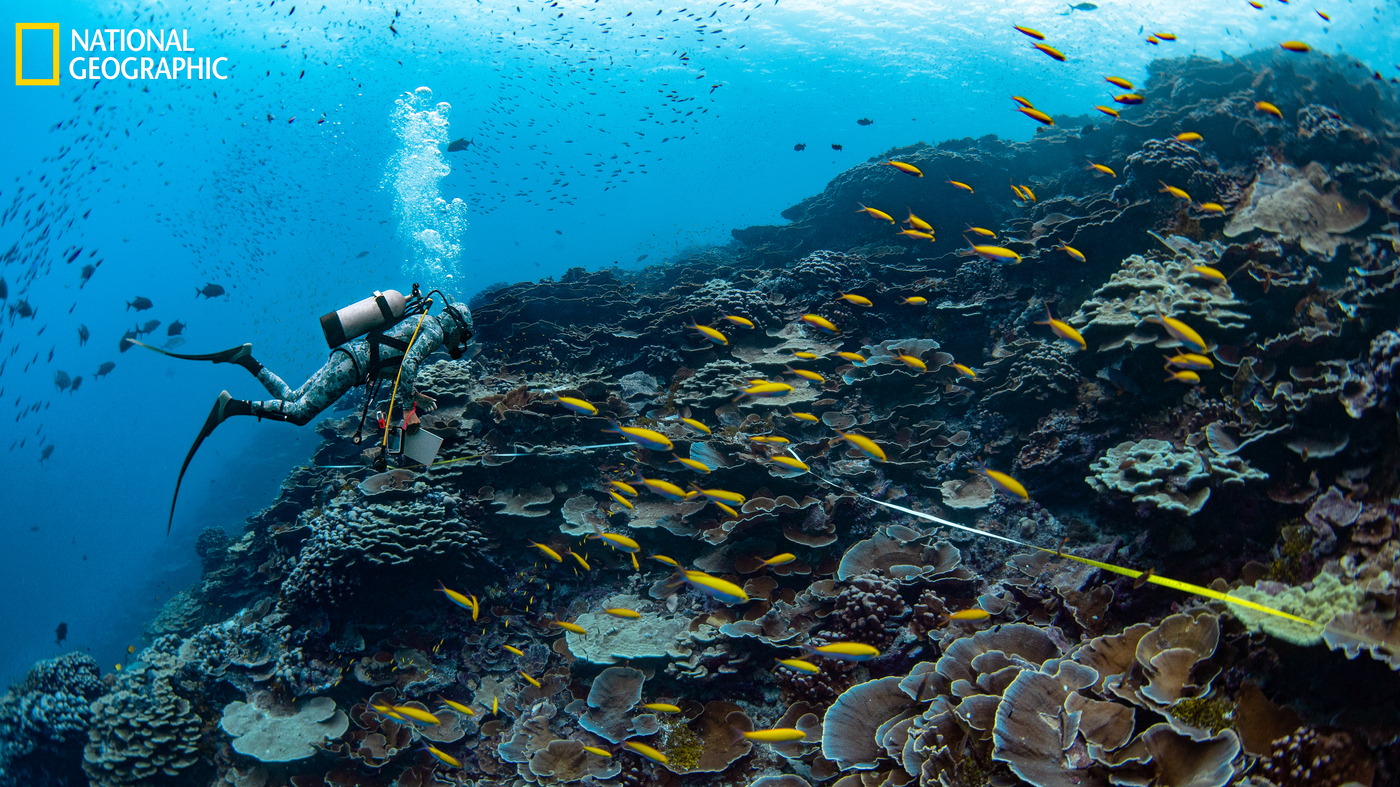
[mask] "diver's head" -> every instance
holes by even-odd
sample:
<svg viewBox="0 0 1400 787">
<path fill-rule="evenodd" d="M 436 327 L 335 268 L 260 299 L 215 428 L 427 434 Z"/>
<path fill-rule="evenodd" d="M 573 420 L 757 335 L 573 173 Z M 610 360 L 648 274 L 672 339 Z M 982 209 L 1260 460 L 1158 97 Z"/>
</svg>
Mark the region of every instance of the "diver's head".
<svg viewBox="0 0 1400 787">
<path fill-rule="evenodd" d="M 471 341 L 473 336 L 471 314 L 466 304 L 454 300 L 444 292 L 436 291 L 442 300 L 443 313 L 441 314 L 444 332 L 442 346 L 454 360 L 461 358 L 465 351 L 467 343 Z"/>
</svg>

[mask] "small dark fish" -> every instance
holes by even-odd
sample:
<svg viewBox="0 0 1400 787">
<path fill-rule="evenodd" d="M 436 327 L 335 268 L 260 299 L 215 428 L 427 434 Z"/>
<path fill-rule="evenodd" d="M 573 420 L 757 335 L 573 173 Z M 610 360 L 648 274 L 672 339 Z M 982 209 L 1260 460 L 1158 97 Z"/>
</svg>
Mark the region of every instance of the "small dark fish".
<svg viewBox="0 0 1400 787">
<path fill-rule="evenodd" d="M 78 247 L 75 251 L 74 250 L 68 258 L 67 257 L 66 263 L 71 264 L 80 254 L 82 250 L 82 247 Z"/>
<path fill-rule="evenodd" d="M 82 289 L 95 272 L 97 266 L 90 264 L 83 266 L 80 273 L 81 278 L 80 289 Z"/>
<path fill-rule="evenodd" d="M 153 307 L 153 302 L 149 299 L 138 295 L 133 301 L 127 303 L 127 311 L 133 308 L 139 311 L 147 310 Z"/>
<path fill-rule="evenodd" d="M 363 258 L 369 255 L 369 251 L 361 251 L 360 253 L 356 255 L 358 259 L 359 258 Z"/>
<path fill-rule="evenodd" d="M 806 147 L 806 143 L 795 143 L 793 150 L 799 152 L 804 151 Z"/>
<path fill-rule="evenodd" d="M 16 305 L 12 307 L 12 312 L 17 313 L 20 318 L 32 318 L 38 311 L 33 309 L 26 300 L 19 300 Z"/>
<path fill-rule="evenodd" d="M 843 149 L 842 145 L 834 143 L 831 146 L 832 150 L 837 151 L 842 151 Z"/>
<path fill-rule="evenodd" d="M 141 331 L 142 334 L 150 334 L 161 325 L 161 321 L 157 319 L 154 319 L 147 322 L 142 326 Z"/>
<path fill-rule="evenodd" d="M 52 362 L 54 354 L 56 350 L 56 347 L 51 347 L 47 357 L 46 362 Z"/>
<path fill-rule="evenodd" d="M 450 142 L 446 152 L 457 152 L 465 150 L 474 143 L 474 138 L 470 140 L 463 138 Z"/>
<path fill-rule="evenodd" d="M 60 645 L 68 638 L 68 625 L 65 621 L 58 624 L 56 631 L 56 645 Z"/>
<path fill-rule="evenodd" d="M 83 379 L 82 376 L 78 376 L 72 379 L 72 383 L 70 389 L 70 395 L 76 392 L 80 387 Z"/>
<path fill-rule="evenodd" d="M 648 258 L 649 254 L 641 254 L 636 260 L 636 262 L 640 262 Z"/>
<path fill-rule="evenodd" d="M 86 344 L 90 337 L 89 329 L 87 329 L 85 325 L 80 324 L 78 328 L 78 334 L 80 343 L 80 347 Z"/>
<path fill-rule="evenodd" d="M 862 118 L 855 121 L 861 126 L 867 126 L 872 125 L 874 121 L 868 118 Z"/>
<path fill-rule="evenodd" d="M 72 382 L 68 374 L 61 370 L 57 370 L 54 376 L 54 382 L 59 391 L 61 392 L 65 390 L 70 386 Z"/>
<path fill-rule="evenodd" d="M 130 340 L 133 339 L 139 338 L 139 334 L 133 331 L 128 330 L 121 339 L 119 343 L 119 350 L 123 353 L 132 346 Z"/>
<path fill-rule="evenodd" d="M 49 444 L 42 450 L 40 459 L 41 465 L 46 460 L 52 456 L 56 445 Z"/>
<path fill-rule="evenodd" d="M 186 326 L 186 325 L 178 320 L 176 320 L 167 327 L 167 336 L 176 336 L 181 334 Z"/>
<path fill-rule="evenodd" d="M 562 235 L 562 231 L 557 229 L 555 231 L 557 235 Z"/>
<path fill-rule="evenodd" d="M 4 278 L 0 277 L 0 300 L 5 300 L 8 296 L 8 286 Z"/>
<path fill-rule="evenodd" d="M 101 364 L 98 370 L 94 373 L 93 377 L 104 377 L 110 373 L 115 367 L 115 363 L 109 361 Z"/>
<path fill-rule="evenodd" d="M 1083 2 L 1078 4 L 1069 5 L 1070 10 L 1088 11 L 1097 10 L 1098 6 L 1092 3 L 1087 2 Z"/>
<path fill-rule="evenodd" d="M 201 289 L 197 288 L 197 296 L 204 295 L 208 300 L 225 294 L 225 290 L 222 286 L 211 283 L 206 285 Z"/>
</svg>

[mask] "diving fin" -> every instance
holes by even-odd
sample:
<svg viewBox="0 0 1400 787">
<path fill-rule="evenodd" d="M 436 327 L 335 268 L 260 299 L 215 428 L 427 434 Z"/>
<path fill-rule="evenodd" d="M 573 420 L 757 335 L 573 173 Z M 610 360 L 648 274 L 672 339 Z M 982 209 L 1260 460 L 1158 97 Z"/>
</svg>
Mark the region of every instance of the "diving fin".
<svg viewBox="0 0 1400 787">
<path fill-rule="evenodd" d="M 183 478 L 195 454 L 205 440 L 226 417 L 225 409 L 232 398 L 227 390 L 221 392 L 209 414 L 198 436 L 190 448 L 179 472 L 171 506 L 167 529 L 168 537 L 173 526 L 173 516 Z M 208 360 L 202 356 L 175 356 L 203 360 Z"/>
<path fill-rule="evenodd" d="M 128 343 L 144 347 L 172 358 L 197 361 L 210 361 L 214 363 L 235 363 L 241 359 L 251 355 L 251 343 L 246 343 L 237 347 L 215 353 L 205 354 L 179 354 L 167 351 L 135 339 L 125 339 Z"/>
</svg>

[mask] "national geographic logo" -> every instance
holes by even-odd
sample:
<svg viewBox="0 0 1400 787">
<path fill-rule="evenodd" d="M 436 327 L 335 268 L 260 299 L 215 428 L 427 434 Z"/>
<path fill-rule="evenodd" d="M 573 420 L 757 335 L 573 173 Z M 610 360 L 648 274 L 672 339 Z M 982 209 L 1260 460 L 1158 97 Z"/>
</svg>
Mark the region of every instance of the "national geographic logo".
<svg viewBox="0 0 1400 787">
<path fill-rule="evenodd" d="M 70 30 L 70 57 L 66 69 L 70 78 L 78 80 L 121 80 L 136 81 L 159 80 L 227 79 L 229 75 L 219 70 L 227 61 L 227 57 L 194 56 L 187 30 L 114 29 Z M 60 85 L 60 25 L 56 23 L 16 23 L 16 86 Z M 24 53 L 26 31 L 51 32 L 52 68 L 42 74 L 26 73 Z M 31 49 L 48 44 L 47 37 L 32 33 L 28 36 Z M 30 71 L 38 70 L 39 65 L 30 62 Z M 181 52 L 179 56 L 167 56 L 166 52 Z"/>
</svg>

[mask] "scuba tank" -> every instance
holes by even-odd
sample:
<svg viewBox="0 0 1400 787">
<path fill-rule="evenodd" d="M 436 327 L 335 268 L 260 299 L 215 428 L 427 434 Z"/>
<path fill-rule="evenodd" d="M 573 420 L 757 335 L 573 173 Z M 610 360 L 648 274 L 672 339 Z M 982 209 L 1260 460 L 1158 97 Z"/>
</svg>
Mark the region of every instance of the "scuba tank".
<svg viewBox="0 0 1400 787">
<path fill-rule="evenodd" d="M 320 317 L 321 326 L 328 345 L 332 349 L 372 331 L 398 322 L 405 316 L 408 301 L 402 293 L 392 289 L 381 292 L 376 290 L 372 296 Z"/>
</svg>

